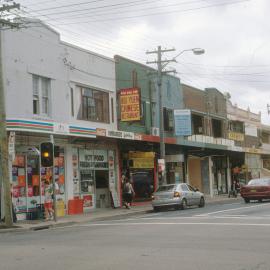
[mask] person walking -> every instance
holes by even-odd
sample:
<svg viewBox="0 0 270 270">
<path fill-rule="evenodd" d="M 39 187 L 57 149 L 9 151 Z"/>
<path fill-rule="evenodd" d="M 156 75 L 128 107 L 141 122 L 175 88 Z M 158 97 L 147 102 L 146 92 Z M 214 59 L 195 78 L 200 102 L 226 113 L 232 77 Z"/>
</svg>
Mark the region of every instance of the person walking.
<svg viewBox="0 0 270 270">
<path fill-rule="evenodd" d="M 54 211 L 53 208 L 53 199 L 52 201 L 53 189 L 51 184 L 47 181 L 45 181 L 45 187 L 44 191 L 45 195 L 44 207 L 45 211 L 45 220 L 52 220 L 53 218 Z"/>
<path fill-rule="evenodd" d="M 124 206 L 128 209 L 130 209 L 133 198 L 135 194 L 132 184 L 131 185 L 130 180 L 127 176 L 126 178 L 123 186 L 123 192 Z"/>
</svg>

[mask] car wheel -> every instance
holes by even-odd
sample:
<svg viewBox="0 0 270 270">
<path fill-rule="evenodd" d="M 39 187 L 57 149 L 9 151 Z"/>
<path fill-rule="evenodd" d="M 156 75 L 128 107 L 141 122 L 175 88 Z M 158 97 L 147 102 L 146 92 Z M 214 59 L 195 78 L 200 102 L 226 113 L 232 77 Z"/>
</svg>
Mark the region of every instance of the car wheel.
<svg viewBox="0 0 270 270">
<path fill-rule="evenodd" d="M 204 197 L 201 197 L 199 207 L 204 207 L 205 205 L 205 201 Z"/>
<path fill-rule="evenodd" d="M 154 207 L 153 208 L 154 212 L 159 212 L 160 210 L 160 208 L 156 206 Z"/>
<path fill-rule="evenodd" d="M 249 203 L 251 201 L 247 198 L 244 198 L 245 203 Z"/>
<path fill-rule="evenodd" d="M 182 200 L 181 209 L 184 210 L 187 208 L 187 203 L 186 199 L 184 199 Z"/>
</svg>

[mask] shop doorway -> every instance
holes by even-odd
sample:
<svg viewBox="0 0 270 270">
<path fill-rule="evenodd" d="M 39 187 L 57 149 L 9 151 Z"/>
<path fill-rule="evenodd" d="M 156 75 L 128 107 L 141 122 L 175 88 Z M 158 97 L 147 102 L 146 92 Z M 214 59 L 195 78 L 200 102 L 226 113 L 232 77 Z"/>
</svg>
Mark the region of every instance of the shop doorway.
<svg viewBox="0 0 270 270">
<path fill-rule="evenodd" d="M 154 190 L 154 173 L 153 169 L 148 169 L 150 170 L 144 169 L 145 170 L 140 169 L 142 170 L 132 170 L 131 173 L 131 179 L 135 193 L 135 197 L 134 201 L 146 201 L 151 200 L 151 196 Z"/>
<path fill-rule="evenodd" d="M 95 173 L 96 193 L 96 207 L 99 208 L 105 208 L 110 207 L 111 203 L 110 200 L 109 181 L 109 171 L 107 170 L 96 170 Z"/>
</svg>

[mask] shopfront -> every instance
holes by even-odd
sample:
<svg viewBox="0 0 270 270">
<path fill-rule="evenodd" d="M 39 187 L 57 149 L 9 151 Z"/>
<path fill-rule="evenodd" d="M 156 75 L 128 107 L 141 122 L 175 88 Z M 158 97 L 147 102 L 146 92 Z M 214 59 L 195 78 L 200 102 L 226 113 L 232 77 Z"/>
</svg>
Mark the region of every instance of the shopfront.
<svg viewBox="0 0 270 270">
<path fill-rule="evenodd" d="M 45 168 L 40 166 L 40 159 L 38 147 L 18 147 L 16 154 L 12 163 L 11 177 L 12 191 L 12 200 L 17 213 L 17 217 L 19 220 L 30 219 L 37 219 L 42 218 L 42 205 L 44 202 L 44 184 L 46 180 L 52 185 L 53 173 L 53 167 Z M 56 185 L 56 201 L 58 216 L 65 214 L 64 207 L 65 209 L 65 161 L 64 148 L 60 148 L 59 156 L 55 157 L 54 166 L 54 174 Z"/>
<path fill-rule="evenodd" d="M 103 208 L 110 207 L 112 203 L 112 198 L 115 194 L 116 188 L 116 180 L 117 178 L 115 172 L 115 150 L 99 149 L 83 149 L 74 147 L 72 150 L 73 183 L 73 194 L 74 198 L 79 198 L 83 200 L 83 210 L 84 212 L 93 208 Z"/>
<path fill-rule="evenodd" d="M 155 152 L 143 152 L 131 151 L 128 153 L 129 165 L 129 169 L 131 181 L 135 192 L 135 196 L 134 201 L 146 201 L 151 199 L 151 195 L 156 188 L 157 184 L 156 170 L 155 159 Z"/>
</svg>

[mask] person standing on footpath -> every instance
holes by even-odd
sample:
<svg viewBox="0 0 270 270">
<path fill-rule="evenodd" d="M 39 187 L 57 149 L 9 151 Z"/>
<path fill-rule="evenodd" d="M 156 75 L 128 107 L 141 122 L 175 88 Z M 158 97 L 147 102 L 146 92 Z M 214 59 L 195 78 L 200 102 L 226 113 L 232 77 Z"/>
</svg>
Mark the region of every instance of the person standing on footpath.
<svg viewBox="0 0 270 270">
<path fill-rule="evenodd" d="M 131 185 L 130 180 L 127 176 L 125 179 L 125 181 L 123 187 L 123 192 L 124 206 L 128 209 L 130 209 L 131 204 L 134 196 L 135 194 L 132 184 Z"/>
<path fill-rule="evenodd" d="M 45 213 L 45 219 L 46 221 L 51 219 L 52 221 L 54 212 L 53 207 L 53 202 L 52 198 L 53 192 L 53 188 L 48 181 L 45 181 L 45 191 L 44 189 L 45 197 L 44 205 Z"/>
</svg>

